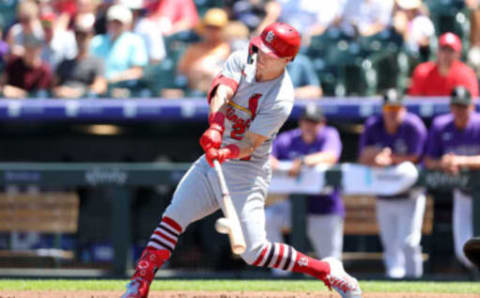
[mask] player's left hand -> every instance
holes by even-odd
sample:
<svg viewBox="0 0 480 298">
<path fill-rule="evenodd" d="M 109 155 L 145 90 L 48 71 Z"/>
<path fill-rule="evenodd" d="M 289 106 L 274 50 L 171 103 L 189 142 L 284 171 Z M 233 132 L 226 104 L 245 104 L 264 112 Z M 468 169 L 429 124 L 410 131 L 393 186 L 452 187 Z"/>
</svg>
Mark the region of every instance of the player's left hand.
<svg viewBox="0 0 480 298">
<path fill-rule="evenodd" d="M 205 153 L 206 152 L 211 148 L 215 148 L 216 149 L 220 148 L 222 142 L 222 138 L 223 130 L 219 125 L 213 124 L 204 132 L 200 139 L 200 144 Z"/>
<path fill-rule="evenodd" d="M 217 160 L 221 165 L 226 159 L 225 148 L 219 149 L 215 148 L 212 148 L 208 149 L 205 156 L 207 161 L 211 167 L 214 167 L 213 162 L 215 160 Z"/>
<path fill-rule="evenodd" d="M 229 145 L 219 149 L 213 148 L 208 149 L 205 156 L 207 161 L 211 167 L 214 167 L 213 162 L 215 159 L 221 164 L 226 160 L 238 157 L 239 153 L 239 147 L 233 144 Z"/>
<path fill-rule="evenodd" d="M 288 172 L 288 175 L 291 177 L 297 177 L 299 174 L 302 168 L 303 164 L 302 159 L 295 159 L 292 163 L 292 165 Z"/>
<path fill-rule="evenodd" d="M 441 165 L 444 170 L 445 171 L 453 175 L 457 175 L 460 172 L 461 168 L 464 164 L 465 159 L 464 156 L 459 156 L 452 153 L 448 153 L 444 155 L 443 154 L 441 161 Z"/>
<path fill-rule="evenodd" d="M 387 147 L 388 148 L 384 148 L 374 159 L 374 162 L 376 166 L 382 167 L 386 167 L 392 165 L 392 153 L 391 149 Z"/>
</svg>

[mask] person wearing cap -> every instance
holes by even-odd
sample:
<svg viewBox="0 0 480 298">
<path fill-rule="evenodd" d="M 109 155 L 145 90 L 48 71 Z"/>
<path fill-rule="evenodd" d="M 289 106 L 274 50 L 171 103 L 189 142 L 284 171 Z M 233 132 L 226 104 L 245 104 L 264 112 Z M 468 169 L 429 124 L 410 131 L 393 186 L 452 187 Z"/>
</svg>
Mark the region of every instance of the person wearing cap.
<svg viewBox="0 0 480 298">
<path fill-rule="evenodd" d="M 424 9 L 422 0 L 396 0 L 396 5 L 397 9 L 394 14 L 393 25 L 396 31 L 403 36 L 404 42 L 405 40 L 407 50 L 411 53 L 421 57 L 425 61 L 430 57 L 430 42 L 435 36 L 435 29 L 432 21 L 423 11 Z"/>
<path fill-rule="evenodd" d="M 450 114 L 437 116 L 433 121 L 430 127 L 425 156 L 425 166 L 429 169 L 442 171 L 454 175 L 458 174 L 462 170 L 476 170 L 480 169 L 480 116 L 475 110 L 475 106 L 470 92 L 465 86 L 457 86 L 452 91 L 450 98 Z M 473 268 L 473 264 L 464 256 L 463 248 L 465 242 L 473 236 L 472 205 L 472 194 L 470 189 L 454 189 L 453 194 L 453 233 L 455 254 L 459 261 L 468 268 Z"/>
<path fill-rule="evenodd" d="M 287 244 L 270 242 L 267 238 L 265 228 L 265 198 L 268 192 L 271 176 L 270 154 L 273 140 L 288 117 L 294 105 L 294 89 L 286 67 L 297 56 L 301 42 L 301 36 L 295 28 L 285 23 L 272 23 L 258 36 L 251 38 L 249 47 L 232 53 L 225 62 L 220 72 L 213 80 L 206 99 L 208 103 L 208 126 L 198 142 L 205 153 L 194 162 L 179 183 L 168 206 L 161 217 L 138 261 L 133 275 L 122 298 L 143 298 L 148 296 L 149 289 L 156 272 L 172 255 L 183 231 L 192 223 L 224 207 L 218 178 L 224 176 L 225 184 L 229 191 L 242 233 L 237 234 L 245 239 L 244 244 L 232 249 L 248 264 L 256 267 L 273 268 L 310 275 L 345 297 L 361 298 L 362 293 L 358 281 L 346 272 L 341 261 L 331 256 L 320 260 L 306 255 Z M 223 175 L 217 176 L 221 169 Z"/>
<path fill-rule="evenodd" d="M 420 118 L 414 114 L 407 111 L 404 105 L 402 96 L 394 89 L 389 89 L 383 96 L 382 114 L 370 117 L 366 120 L 364 130 L 359 141 L 359 163 L 373 167 L 388 167 L 397 165 L 403 162 L 420 163 L 427 135 L 427 131 L 424 124 Z M 423 219 L 426 203 L 425 193 L 421 190 L 412 190 L 393 196 L 377 196 L 376 205 L 377 220 L 380 231 L 380 236 L 384 252 L 384 260 L 387 278 L 420 278 L 423 273 L 423 266 L 420 242 Z"/>
<path fill-rule="evenodd" d="M 438 47 L 437 60 L 425 62 L 420 64 L 415 68 L 412 76 L 408 94 L 412 96 L 449 96 L 454 87 L 460 85 L 465 86 L 470 92 L 473 98 L 478 97 L 478 81 L 474 71 L 468 66 L 460 61 L 462 46 L 460 38 L 453 33 L 448 32 L 441 35 L 438 40 Z"/>
<path fill-rule="evenodd" d="M 200 25 L 197 29 L 203 40 L 190 45 L 178 62 L 177 69 L 178 73 L 185 76 L 188 80 L 188 85 L 191 90 L 202 94 L 206 94 L 214 77 L 219 73 L 223 64 L 231 52 L 230 46 L 223 34 L 223 30 L 229 22 L 228 16 L 225 10 L 218 8 L 211 8 L 206 13 Z"/>
<path fill-rule="evenodd" d="M 25 50 L 24 54 L 20 57 L 15 55 L 11 56 L 0 78 L 0 85 L 2 89 L 3 96 L 9 98 L 24 98 L 30 96 L 39 96 L 43 93 L 49 91 L 53 83 L 53 76 L 50 67 L 41 58 L 42 49 L 45 43 L 44 40 L 32 34 L 25 34 L 23 38 L 22 46 Z"/>
<path fill-rule="evenodd" d="M 271 161 L 273 171 L 277 170 L 279 161 L 293 161 L 287 175 L 298 178 L 301 174 L 301 169 L 305 167 L 313 167 L 319 165 L 335 165 L 341 156 L 342 146 L 339 133 L 336 128 L 326 125 L 326 119 L 320 107 L 310 103 L 300 118 L 298 128 L 286 131 L 279 134 L 273 143 Z M 334 257 L 340 260 L 342 256 L 343 238 L 343 228 L 344 208 L 340 193 L 337 188 L 330 194 L 308 196 L 307 214 L 307 234 L 318 258 Z M 289 199 L 274 203 L 265 209 L 267 238 L 272 242 L 283 242 L 282 230 L 291 229 L 291 204 Z M 277 274 L 282 271 L 273 271 Z"/>
<path fill-rule="evenodd" d="M 72 98 L 87 97 L 102 95 L 106 92 L 107 86 L 105 76 L 104 63 L 103 59 L 92 56 L 89 52 L 90 43 L 93 36 L 93 27 L 95 20 L 94 14 L 80 14 L 75 17 L 73 28 L 78 49 L 78 54 L 73 59 L 65 59 L 57 66 L 55 80 L 56 85 L 53 92 L 56 97 L 63 98 Z"/>
<path fill-rule="evenodd" d="M 110 7 L 107 12 L 107 34 L 96 35 L 91 42 L 90 49 L 90 53 L 95 56 L 105 60 L 105 75 L 109 84 L 113 86 L 120 86 L 124 85 L 133 86 L 143 75 L 143 68 L 148 64 L 148 56 L 144 40 L 139 36 L 129 31 L 132 21 L 132 12 L 127 7 L 117 4 Z"/>
</svg>

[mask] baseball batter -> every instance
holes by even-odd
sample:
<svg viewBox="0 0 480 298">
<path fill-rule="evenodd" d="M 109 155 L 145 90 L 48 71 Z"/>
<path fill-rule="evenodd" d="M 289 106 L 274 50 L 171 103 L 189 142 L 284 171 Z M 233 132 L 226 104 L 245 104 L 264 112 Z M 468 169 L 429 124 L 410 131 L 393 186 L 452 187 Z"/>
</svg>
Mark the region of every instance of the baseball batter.
<svg viewBox="0 0 480 298">
<path fill-rule="evenodd" d="M 223 171 L 246 241 L 247 249 L 241 256 L 249 265 L 275 268 L 309 274 L 325 282 L 327 286 L 336 290 L 344 297 L 360 297 L 361 293 L 358 282 L 344 271 L 341 263 L 335 259 L 316 260 L 307 256 L 284 244 L 267 242 L 265 228 L 264 202 L 271 176 L 269 161 L 272 140 L 289 115 L 294 102 L 294 90 L 285 66 L 297 55 L 300 45 L 301 37 L 293 27 L 283 23 L 273 23 L 265 28 L 261 35 L 252 39 L 248 50 L 235 52 L 228 59 L 221 72 L 213 81 L 208 97 L 210 107 L 209 120 L 210 126 L 200 139 L 200 144 L 206 153 L 196 161 L 181 180 L 159 224 L 153 233 L 137 264 L 135 272 L 123 297 L 147 297 L 150 284 L 156 272 L 171 255 L 181 234 L 191 222 L 198 220 L 222 208 L 221 194 L 215 172 L 212 165 L 214 159 L 223 164 Z"/>
<path fill-rule="evenodd" d="M 426 202 L 424 191 L 411 191 L 394 196 L 378 196 L 376 202 L 376 213 L 384 254 L 384 260 L 387 276 L 391 278 L 420 278 L 423 273 L 423 268 L 420 243 L 421 239 L 421 231 Z M 406 111 L 402 98 L 393 88 L 385 92 L 382 115 L 373 116 L 366 121 L 365 128 L 360 140 L 360 163 L 376 167 L 384 167 L 401 163 L 405 161 L 418 162 L 422 155 L 427 135 L 427 131 L 421 119 L 417 116 Z"/>
<path fill-rule="evenodd" d="M 450 102 L 450 113 L 446 115 L 442 115 L 435 118 L 430 128 L 425 157 L 425 164 L 427 168 L 431 169 L 444 171 L 452 174 L 456 174 L 462 169 L 480 169 L 480 115 L 474 111 L 474 104 L 470 92 L 464 86 L 458 86 L 452 92 Z M 473 235 L 472 208 L 472 196 L 469 189 L 455 189 L 453 193 L 454 201 L 452 221 L 453 219 L 453 233 L 455 253 L 459 261 L 469 268 L 473 268 L 473 264 L 466 257 L 463 251 L 463 246 Z"/>
</svg>

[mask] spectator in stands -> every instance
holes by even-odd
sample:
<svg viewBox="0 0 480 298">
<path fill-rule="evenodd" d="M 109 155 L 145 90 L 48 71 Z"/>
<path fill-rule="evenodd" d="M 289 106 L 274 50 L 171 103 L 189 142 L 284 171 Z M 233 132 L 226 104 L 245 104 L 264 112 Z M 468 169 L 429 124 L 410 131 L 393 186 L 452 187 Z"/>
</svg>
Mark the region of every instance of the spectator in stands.
<svg viewBox="0 0 480 298">
<path fill-rule="evenodd" d="M 92 39 L 90 49 L 92 55 L 105 60 L 105 75 L 109 84 L 120 87 L 135 87 L 136 82 L 143 76 L 143 68 L 148 64 L 148 56 L 143 39 L 139 36 L 129 31 L 132 21 L 132 14 L 130 10 L 124 6 L 118 4 L 110 7 L 107 13 L 107 34 L 97 35 Z"/>
<path fill-rule="evenodd" d="M 435 36 L 435 29 L 433 24 L 429 17 L 423 12 L 427 9 L 423 5 L 421 0 L 395 0 L 398 8 L 394 15 L 394 21 L 393 23 L 396 31 L 403 36 L 404 42 L 405 40 L 407 50 L 414 55 L 420 55 L 423 57 L 424 61 L 429 59 L 430 53 L 430 42 Z"/>
<path fill-rule="evenodd" d="M 223 9 L 217 8 L 212 8 L 207 11 L 201 24 L 198 30 L 202 38 L 202 41 L 190 45 L 180 60 L 177 67 L 178 73 L 185 75 L 188 80 L 189 88 L 202 94 L 206 94 L 214 77 L 219 73 L 224 62 L 231 52 L 230 47 L 223 34 L 223 29 L 229 22 L 227 13 Z"/>
<path fill-rule="evenodd" d="M 52 78 L 52 74 L 48 65 L 42 61 L 41 56 L 42 48 L 45 44 L 43 40 L 32 34 L 24 34 L 22 40 L 23 40 L 22 47 L 26 50 L 22 56 L 12 56 L 8 62 L 5 69 L 0 78 L 0 84 L 2 87 L 3 96 L 10 98 L 24 98 L 30 95 L 39 96 L 47 90 L 51 88 L 53 79 Z"/>
<path fill-rule="evenodd" d="M 266 4 L 270 1 L 266 0 L 224 0 L 224 7 L 229 13 L 229 14 L 233 20 L 236 20 L 246 25 L 251 33 L 255 31 L 260 25 L 265 17 L 266 13 Z"/>
<path fill-rule="evenodd" d="M 380 230 L 380 236 L 384 251 L 384 261 L 386 269 L 386 273 L 389 278 L 420 278 L 423 273 L 422 257 L 420 244 L 423 219 L 426 203 L 426 198 L 423 191 L 415 190 L 410 190 L 404 193 L 392 196 L 377 196 L 376 205 L 377 222 Z M 359 149 L 359 162 L 365 165 L 375 167 L 389 167 L 405 162 L 419 163 L 427 136 L 427 131 L 421 119 L 417 116 L 406 111 L 402 97 L 395 89 L 390 89 L 384 94 L 382 114 L 373 116 L 366 121 L 365 128 L 360 140 Z"/>
<path fill-rule="evenodd" d="M 42 15 L 40 19 L 44 33 L 45 41 L 46 42 L 42 52 L 42 59 L 49 65 L 54 73 L 58 63 L 65 59 L 73 59 L 77 53 L 77 47 L 74 34 L 71 30 L 55 26 L 56 15 L 52 13 L 47 13 L 49 14 Z"/>
<path fill-rule="evenodd" d="M 293 84 L 295 88 L 295 97 L 298 99 L 317 99 L 322 96 L 323 92 L 317 75 L 314 70 L 312 62 L 308 56 L 302 54 L 298 54 L 292 62 L 287 65 L 287 69 L 290 76 Z"/>
<path fill-rule="evenodd" d="M 475 112 L 475 106 L 469 90 L 462 86 L 458 86 L 453 89 L 450 99 L 450 114 L 438 116 L 434 119 L 430 128 L 425 157 L 425 165 L 428 169 L 439 170 L 456 176 L 462 170 L 476 170 L 480 169 L 480 115 Z M 468 268 L 473 268 L 474 266 L 467 258 L 463 251 L 464 244 L 473 236 L 472 203 L 472 190 L 467 188 L 458 188 L 453 191 L 454 202 L 453 203 L 453 233 L 455 254 L 460 262 Z"/>
<path fill-rule="evenodd" d="M 133 13 L 133 19 L 132 28 L 133 32 L 137 34 L 142 37 L 145 43 L 147 51 L 149 56 L 149 60 L 150 64 L 154 64 L 158 63 L 166 57 L 166 52 L 165 45 L 162 33 L 157 28 L 157 23 L 151 21 L 151 19 L 147 17 L 142 17 L 143 11 L 144 11 L 143 0 L 120 0 L 121 4 L 131 9 Z"/>
<path fill-rule="evenodd" d="M 333 1 L 322 1 L 322 2 L 307 0 L 275 0 L 267 3 L 265 7 L 266 11 L 266 15 L 264 19 L 257 29 L 257 32 L 261 32 L 266 26 L 276 21 L 281 21 L 290 24 L 302 33 L 302 37 L 305 44 L 308 44 L 311 36 L 323 34 L 327 28 L 339 19 L 341 15 L 343 0 Z"/>
<path fill-rule="evenodd" d="M 460 38 L 452 33 L 448 32 L 443 34 L 439 37 L 437 59 L 436 61 L 430 61 L 419 64 L 415 69 L 412 76 L 408 94 L 416 96 L 448 96 L 455 86 L 461 85 L 466 87 L 476 99 L 478 95 L 478 82 L 474 72 L 471 68 L 460 61 L 462 46 Z"/>
<path fill-rule="evenodd" d="M 192 30 L 197 25 L 199 18 L 195 4 L 193 0 L 145 0 L 148 17 L 157 24 L 157 28 L 165 35 L 168 36 L 179 32 Z"/>
<path fill-rule="evenodd" d="M 23 47 L 23 39 L 25 35 L 35 35 L 38 39 L 43 39 L 44 34 L 39 18 L 39 10 L 38 6 L 35 2 L 30 0 L 26 0 L 19 3 L 17 11 L 17 15 L 18 23 L 14 24 L 9 30 L 7 34 L 7 41 L 9 45 L 11 53 L 14 55 L 18 56 L 22 56 L 25 50 Z"/>
<path fill-rule="evenodd" d="M 338 131 L 334 127 L 326 126 L 326 119 L 320 108 L 312 104 L 307 106 L 299 121 L 299 128 L 287 131 L 278 135 L 273 144 L 271 160 L 273 171 L 278 171 L 280 162 L 291 161 L 291 165 L 287 174 L 292 177 L 300 177 L 302 168 L 320 165 L 332 165 L 336 163 L 341 155 L 342 145 Z M 333 257 L 341 259 L 343 243 L 343 225 L 344 209 L 339 190 L 334 190 L 331 194 L 323 195 L 313 195 L 308 197 L 307 233 L 318 258 Z M 289 199 L 274 203 L 265 209 L 267 238 L 272 242 L 282 242 L 282 230 L 291 229 L 291 204 Z"/>
<path fill-rule="evenodd" d="M 90 42 L 93 36 L 94 14 L 89 15 L 83 14 L 76 17 L 74 27 L 75 36 L 78 47 L 78 55 L 72 59 L 63 60 L 59 65 L 56 72 L 56 86 L 53 91 L 54 95 L 61 98 L 69 98 L 90 97 L 104 94 L 107 88 L 107 84 L 104 75 L 104 61 L 97 57 L 91 56 L 89 53 Z"/>
<path fill-rule="evenodd" d="M 369 36 L 374 35 L 388 28 L 392 22 L 392 13 L 394 2 L 394 0 L 346 0 L 343 8 L 341 17 L 338 23 L 344 33 L 349 36 Z"/>
</svg>

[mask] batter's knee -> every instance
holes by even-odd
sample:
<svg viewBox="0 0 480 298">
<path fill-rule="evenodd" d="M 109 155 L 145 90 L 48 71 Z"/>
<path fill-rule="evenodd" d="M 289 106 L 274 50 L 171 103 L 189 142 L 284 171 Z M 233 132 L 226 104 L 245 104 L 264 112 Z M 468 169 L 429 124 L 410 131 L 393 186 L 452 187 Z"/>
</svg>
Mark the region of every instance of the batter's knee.
<svg viewBox="0 0 480 298">
<path fill-rule="evenodd" d="M 258 259 L 261 255 L 263 251 L 270 247 L 270 243 L 266 240 L 265 242 L 254 245 L 250 246 L 252 247 L 247 247 L 247 249 L 241 256 L 242 258 L 247 264 L 255 266 L 257 264 L 255 264 Z"/>
</svg>

